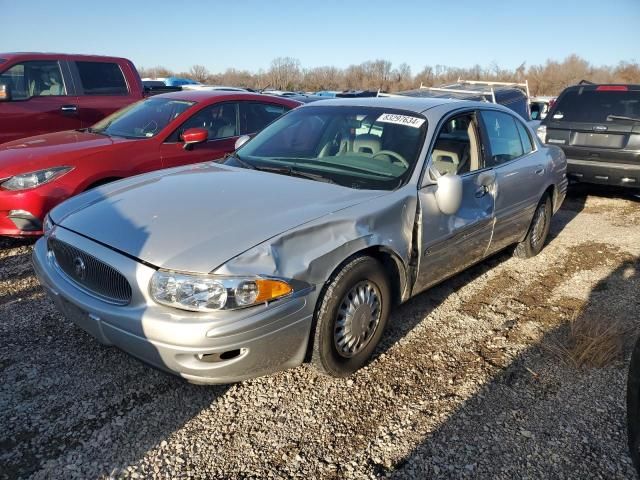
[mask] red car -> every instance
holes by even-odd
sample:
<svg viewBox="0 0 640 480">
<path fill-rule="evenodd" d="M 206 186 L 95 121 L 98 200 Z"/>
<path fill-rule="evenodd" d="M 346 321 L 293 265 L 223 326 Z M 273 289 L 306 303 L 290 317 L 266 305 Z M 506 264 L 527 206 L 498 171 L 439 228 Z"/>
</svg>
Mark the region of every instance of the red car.
<svg viewBox="0 0 640 480">
<path fill-rule="evenodd" d="M 96 186 L 126 177 L 154 170 L 217 159 L 234 150 L 235 142 L 239 136 L 255 133 L 285 112 L 298 106 L 299 102 L 284 98 L 241 92 L 217 91 L 183 91 L 151 97 L 126 107 L 88 128 L 30 137 L 0 145 L 0 235 L 20 237 L 42 235 L 42 222 L 48 211 L 65 199 Z"/>
<path fill-rule="evenodd" d="M 143 85 L 133 62 L 124 58 L 99 56 L 46 53 L 0 53 L 0 144 L 25 137 L 58 131 L 89 127 L 106 116 L 143 98 Z"/>
</svg>

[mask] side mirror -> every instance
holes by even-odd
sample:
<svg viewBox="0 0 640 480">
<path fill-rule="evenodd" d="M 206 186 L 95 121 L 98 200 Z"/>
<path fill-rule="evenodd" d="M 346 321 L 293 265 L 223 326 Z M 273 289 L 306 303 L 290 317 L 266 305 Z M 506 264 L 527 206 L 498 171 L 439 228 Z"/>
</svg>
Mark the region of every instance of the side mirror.
<svg viewBox="0 0 640 480">
<path fill-rule="evenodd" d="M 9 86 L 5 84 L 0 84 L 0 101 L 10 101 L 11 99 L 11 91 Z"/>
<path fill-rule="evenodd" d="M 242 135 L 236 140 L 234 148 L 237 150 L 250 140 L 252 138 L 248 135 Z"/>
<path fill-rule="evenodd" d="M 463 192 L 463 183 L 460 176 L 451 174 L 445 174 L 447 175 L 442 175 L 437 178 L 437 188 L 435 194 L 436 202 L 441 212 L 447 215 L 453 215 L 459 210 L 462 202 Z"/>
<path fill-rule="evenodd" d="M 182 133 L 181 137 L 184 142 L 184 150 L 190 150 L 193 145 L 207 141 L 208 137 L 208 130 L 203 128 L 191 128 L 186 130 Z"/>
</svg>

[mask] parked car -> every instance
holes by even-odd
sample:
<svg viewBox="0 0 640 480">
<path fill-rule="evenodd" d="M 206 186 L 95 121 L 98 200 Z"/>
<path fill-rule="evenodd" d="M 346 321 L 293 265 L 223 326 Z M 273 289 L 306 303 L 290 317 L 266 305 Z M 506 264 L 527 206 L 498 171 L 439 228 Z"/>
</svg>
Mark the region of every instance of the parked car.
<svg viewBox="0 0 640 480">
<path fill-rule="evenodd" d="M 220 158 L 225 154 L 234 150 L 235 140 L 241 135 L 255 133 L 286 111 L 297 106 L 299 102 L 267 96 L 238 92 L 183 91 L 151 97 L 120 110 L 89 128 L 48 134 L 10 142 L 0 146 L 0 235 L 17 236 L 36 236 L 42 234 L 42 220 L 50 209 L 67 198 L 104 183 L 149 171 Z"/>
<path fill-rule="evenodd" d="M 88 127 L 115 111 L 143 98 L 143 86 L 137 71 L 132 62 L 124 58 L 80 55 L 31 53 L 0 54 L 0 144 L 20 138 L 52 132 Z"/>
<path fill-rule="evenodd" d="M 548 114 L 539 127 L 537 133 L 543 142 L 559 146 L 566 153 L 568 164 L 568 175 L 571 181 L 636 188 L 640 188 L 640 85 L 611 85 L 581 84 L 569 87 L 562 92 Z"/>
<path fill-rule="evenodd" d="M 551 107 L 555 101 L 555 97 L 549 96 L 538 96 L 534 97 L 531 97 L 529 102 L 531 115 L 530 116 L 531 120 L 541 120 L 545 119 Z"/>
<path fill-rule="evenodd" d="M 201 85 L 201 83 L 191 79 L 186 78 L 174 77 L 168 77 L 162 79 L 167 86 L 180 86 L 197 85 Z"/>
<path fill-rule="evenodd" d="M 558 147 L 542 145 L 517 114 L 500 106 L 487 103 L 404 97 L 337 99 L 306 104 L 286 114 L 245 144 L 246 136 L 237 140 L 239 148 L 224 164 L 210 163 L 155 172 L 100 187 L 73 198 L 52 210 L 46 221 L 46 234 L 35 245 L 33 259 L 38 279 L 61 311 L 104 344 L 114 345 L 151 364 L 197 383 L 232 382 L 298 365 L 308 359 L 326 375 L 345 376 L 364 366 L 383 334 L 391 308 L 490 255 L 515 244 L 515 255 L 529 258 L 542 250 L 553 213 L 560 207 L 566 192 L 565 157 Z"/>
<path fill-rule="evenodd" d="M 517 113 L 525 120 L 531 120 L 529 105 L 529 95 L 528 82 L 521 83 L 484 81 L 473 81 L 458 79 L 457 83 L 436 87 L 426 87 L 421 85 L 420 88 L 403 92 L 397 94 L 414 97 L 423 97 L 446 98 L 481 101 L 499 104 L 509 108 Z M 388 96 L 394 94 L 381 94 L 381 96 Z"/>
</svg>

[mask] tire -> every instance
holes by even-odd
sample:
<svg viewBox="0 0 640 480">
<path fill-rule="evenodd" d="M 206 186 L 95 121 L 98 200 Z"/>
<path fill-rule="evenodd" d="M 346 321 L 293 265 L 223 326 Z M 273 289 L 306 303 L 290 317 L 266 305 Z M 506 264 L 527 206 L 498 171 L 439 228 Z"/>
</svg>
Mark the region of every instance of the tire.
<svg viewBox="0 0 640 480">
<path fill-rule="evenodd" d="M 634 465 L 640 475 L 640 340 L 639 338 L 634 347 L 631 357 L 629 368 L 627 384 L 627 429 L 629 452 Z"/>
<path fill-rule="evenodd" d="M 520 258 L 530 258 L 540 253 L 545 243 L 549 232 L 552 214 L 551 199 L 546 193 L 539 203 L 534 214 L 530 227 L 524 240 L 516 245 L 514 252 L 514 256 Z"/>
<path fill-rule="evenodd" d="M 360 256 L 347 262 L 330 280 L 320 297 L 316 313 L 311 362 L 314 367 L 323 374 L 335 377 L 346 377 L 366 364 L 377 345 L 385 329 L 389 315 L 391 300 L 391 292 L 388 278 L 381 263 L 369 256 Z"/>
</svg>

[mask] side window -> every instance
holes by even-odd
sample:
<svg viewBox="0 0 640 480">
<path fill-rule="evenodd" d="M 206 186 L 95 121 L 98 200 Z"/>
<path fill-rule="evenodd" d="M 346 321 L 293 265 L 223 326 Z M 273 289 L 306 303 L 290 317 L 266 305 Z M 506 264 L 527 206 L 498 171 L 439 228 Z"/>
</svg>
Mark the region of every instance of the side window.
<svg viewBox="0 0 640 480">
<path fill-rule="evenodd" d="M 442 126 L 434 145 L 431 155 L 432 165 L 442 175 L 450 173 L 460 175 L 480 169 L 482 165 L 479 146 L 479 138 L 475 114 L 467 113 L 450 119 Z"/>
<path fill-rule="evenodd" d="M 208 106 L 196 113 L 182 124 L 167 140 L 167 142 L 177 142 L 181 141 L 181 136 L 184 131 L 191 128 L 204 128 L 208 130 L 208 140 L 215 140 L 238 136 L 237 115 L 238 104 L 234 102 L 229 102 Z"/>
<path fill-rule="evenodd" d="M 499 165 L 522 156 L 524 152 L 516 124 L 515 120 L 511 115 L 500 112 L 486 110 L 481 113 L 488 137 L 491 155 L 487 160 L 487 166 L 491 167 Z"/>
<path fill-rule="evenodd" d="M 531 137 L 528 131 L 524 125 L 520 121 L 516 120 L 515 122 L 519 133 L 524 152 L 525 155 L 533 151 L 533 145 Z"/>
<path fill-rule="evenodd" d="M 123 73 L 118 64 L 105 62 L 93 62 L 77 61 L 76 64 L 85 95 L 128 95 L 127 85 Z"/>
<path fill-rule="evenodd" d="M 240 102 L 240 135 L 256 133 L 276 119 L 289 109 L 281 105 L 253 102 Z"/>
<path fill-rule="evenodd" d="M 68 94 L 63 79 L 58 61 L 31 61 L 14 65 L 6 71 L 0 74 L 0 83 L 6 85 L 9 91 L 12 100 L 25 100 L 32 97 L 45 96 L 64 96 Z"/>
</svg>

